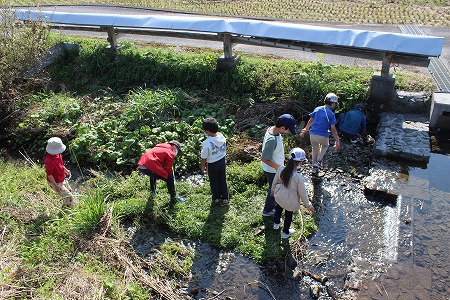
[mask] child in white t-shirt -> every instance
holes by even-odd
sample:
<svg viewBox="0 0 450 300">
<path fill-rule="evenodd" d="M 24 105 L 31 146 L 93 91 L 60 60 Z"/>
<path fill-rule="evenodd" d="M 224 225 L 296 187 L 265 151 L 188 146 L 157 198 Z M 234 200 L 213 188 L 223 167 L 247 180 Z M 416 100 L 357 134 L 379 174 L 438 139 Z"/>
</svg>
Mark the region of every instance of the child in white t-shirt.
<svg viewBox="0 0 450 300">
<path fill-rule="evenodd" d="M 213 203 L 220 203 L 223 205 L 229 205 L 229 197 L 226 179 L 226 162 L 225 158 L 226 152 L 226 139 L 222 134 L 218 132 L 218 124 L 215 118 L 207 118 L 202 122 L 202 127 L 208 138 L 202 143 L 201 158 L 201 171 L 203 175 L 206 171 L 208 173 L 212 196 Z"/>
</svg>

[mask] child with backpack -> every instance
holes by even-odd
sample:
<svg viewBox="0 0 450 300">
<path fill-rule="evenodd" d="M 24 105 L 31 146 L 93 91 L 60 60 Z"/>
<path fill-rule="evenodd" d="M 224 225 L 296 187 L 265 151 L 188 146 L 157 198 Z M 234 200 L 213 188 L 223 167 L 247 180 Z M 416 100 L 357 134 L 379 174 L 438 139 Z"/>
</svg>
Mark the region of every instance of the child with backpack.
<svg viewBox="0 0 450 300">
<path fill-rule="evenodd" d="M 304 150 L 300 148 L 294 148 L 290 151 L 289 158 L 286 167 L 281 166 L 276 173 L 272 185 L 272 190 L 275 198 L 276 204 L 275 212 L 273 220 L 273 227 L 276 231 L 280 228 L 282 211 L 285 210 L 285 217 L 283 229 L 280 237 L 283 239 L 289 238 L 295 231 L 294 229 L 289 229 L 292 221 L 293 212 L 299 209 L 302 202 L 310 212 L 314 212 L 314 208 L 309 200 L 305 185 L 305 179 L 301 174 L 297 172 L 297 168 L 301 166 L 306 159 L 306 155 Z"/>
</svg>

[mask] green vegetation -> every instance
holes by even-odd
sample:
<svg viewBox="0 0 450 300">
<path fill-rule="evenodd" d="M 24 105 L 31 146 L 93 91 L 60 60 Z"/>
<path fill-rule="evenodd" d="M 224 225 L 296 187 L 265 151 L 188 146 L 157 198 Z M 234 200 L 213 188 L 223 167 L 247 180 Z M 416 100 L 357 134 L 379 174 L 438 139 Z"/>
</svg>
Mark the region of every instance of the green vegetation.
<svg viewBox="0 0 450 300">
<path fill-rule="evenodd" d="M 147 177 L 139 176 L 137 171 L 126 177 L 118 176 L 111 178 L 99 173 L 84 183 L 76 208 L 67 212 L 60 210 L 60 201 L 56 195 L 44 182 L 45 173 L 42 167 L 7 163 L 1 159 L 0 164 L 0 220 L 1 228 L 0 285 L 5 285 L 2 296 L 23 298 L 32 293 L 48 299 L 68 297 L 64 292 L 73 291 L 69 286 L 76 277 L 80 285 L 97 286 L 97 290 L 85 292 L 87 297 L 93 297 L 92 293 L 102 293 L 98 298 L 123 299 L 146 299 L 148 294 L 177 293 L 171 286 L 176 286 L 175 282 L 188 277 L 194 258 L 193 250 L 181 243 L 168 239 L 156 248 L 152 257 L 143 261 L 136 255 L 126 240 L 124 231 L 119 223 L 132 221 L 138 227 L 148 224 L 154 228 L 154 236 L 160 234 L 155 226 L 166 227 L 188 239 L 200 239 L 218 247 L 236 250 L 261 262 L 276 260 L 283 254 L 278 233 L 272 230 L 258 232 L 254 231 L 264 225 L 270 227 L 271 223 L 268 219 L 265 224 L 260 214 L 265 190 L 262 186 L 263 175 L 258 162 L 242 165 L 234 163 L 229 166 L 228 173 L 230 191 L 233 195 L 232 205 L 227 207 L 211 206 L 209 185 L 193 185 L 186 182 L 178 182 L 178 192 L 187 196 L 187 202 L 170 205 L 164 184 L 159 184 L 160 191 L 155 198 L 149 198 Z M 307 236 L 315 230 L 314 220 L 304 212 L 304 225 L 296 218 L 293 226 L 304 229 L 303 235 Z M 160 290 L 160 278 L 173 283 Z M 140 272 L 142 265 L 148 269 L 148 274 Z M 136 269 L 125 271 L 130 265 L 134 265 Z M 57 269 L 59 276 L 52 275 Z"/>
<path fill-rule="evenodd" d="M 147 8 L 152 8 L 227 15 L 263 18 L 275 18 L 289 20 L 303 20 L 365 24 L 369 23 L 382 24 L 410 24 L 440 26 L 450 26 L 450 8 L 448 0 L 376 0 L 338 1 L 327 0 L 323 1 L 317 1 L 301 0 L 297 1 L 279 0 L 275 2 L 266 0 L 248 1 L 241 0 L 235 1 L 212 1 L 208 0 L 192 1 L 170 0 L 111 0 L 107 1 L 89 0 L 80 1 L 68 0 L 40 0 L 34 1 L 16 0 L 11 3 L 22 5 L 68 4 L 107 4 L 137 6 Z"/>
<path fill-rule="evenodd" d="M 177 182 L 177 192 L 187 197 L 187 202 L 170 205 L 164 182 L 159 183 L 160 192 L 153 198 L 149 197 L 148 186 L 148 178 L 135 172 L 125 178 L 121 177 L 110 179 L 95 178 L 91 183 L 103 195 L 108 195 L 108 201 L 114 204 L 114 214 L 118 219 L 137 220 L 148 219 L 161 226 L 168 226 L 175 232 L 190 240 L 200 239 L 220 248 L 234 249 L 261 262 L 266 262 L 276 258 L 282 254 L 275 235 L 268 241 L 264 234 L 258 235 L 254 233 L 257 228 L 264 225 L 261 215 L 261 209 L 265 199 L 264 175 L 258 161 L 245 165 L 233 163 L 228 167 L 227 175 L 230 192 L 232 196 L 232 205 L 224 207 L 211 204 L 211 196 L 208 183 L 200 185 L 183 182 Z M 311 234 L 315 227 L 313 219 L 309 216 L 305 218 L 305 235 Z M 300 228 L 299 220 L 294 223 Z M 269 252 L 267 247 L 274 247 Z M 269 219 L 267 225 L 271 224 Z"/>
<path fill-rule="evenodd" d="M 112 266 L 105 265 L 92 253 L 85 253 L 79 250 L 79 244 L 82 240 L 82 233 L 92 232 L 94 223 L 96 227 L 100 217 L 85 213 L 93 206 L 89 196 L 85 196 L 85 201 L 80 201 L 80 205 L 70 214 L 60 210 L 60 201 L 42 180 L 45 176 L 44 168 L 18 163 L 14 164 L 6 163 L 1 158 L 0 163 L 1 178 L 0 183 L 0 222 L 1 226 L 0 235 L 0 282 L 1 290 L 0 295 L 1 299 L 23 299 L 30 295 L 51 299 L 62 299 L 66 292 L 75 293 L 72 286 L 75 282 L 82 290 L 88 282 L 100 287 L 110 281 L 117 283 L 112 291 L 104 291 L 104 296 L 114 293 L 126 294 L 128 289 L 139 287 L 134 280 L 129 288 L 124 283 L 120 284 L 121 277 L 114 273 Z M 102 289 L 98 289 L 94 292 L 98 293 Z M 93 269 L 102 270 L 101 273 Z M 99 294 L 99 298 L 104 298 Z"/>
<path fill-rule="evenodd" d="M 104 51 L 106 44 L 74 39 L 83 46 L 79 56 L 65 55 L 49 70 L 53 82 L 57 82 L 72 92 L 57 92 L 47 89 L 35 94 L 30 94 L 15 102 L 11 109 L 21 114 L 9 131 L 8 140 L 10 148 L 24 148 L 32 156 L 41 157 L 43 146 L 48 138 L 56 134 L 64 138 L 69 147 L 72 162 L 81 164 L 92 163 L 97 166 L 122 169 L 135 166 L 137 160 L 145 150 L 159 143 L 174 139 L 181 140 L 186 154 L 176 163 L 176 173 L 181 174 L 198 171 L 198 155 L 203 137 L 201 122 L 205 117 L 212 116 L 218 119 L 222 131 L 228 138 L 237 133 L 259 140 L 264 129 L 268 124 L 258 119 L 258 115 L 247 116 L 255 121 L 255 126 L 247 128 L 242 124 L 245 119 L 236 119 L 239 110 L 250 109 L 259 103 L 276 103 L 281 114 L 284 106 L 293 106 L 291 113 L 298 119 L 302 119 L 311 109 L 320 104 L 325 94 L 332 90 L 341 97 L 340 109 L 345 110 L 357 102 L 364 102 L 367 97 L 369 82 L 373 69 L 342 66 L 330 66 L 319 63 L 303 63 L 292 60 L 264 60 L 253 58 L 244 58 L 236 68 L 228 71 L 216 71 L 215 64 L 218 56 L 213 53 L 193 54 L 178 54 L 171 50 L 140 49 L 128 42 L 118 57 L 105 56 Z M 432 83 L 417 76 L 398 74 L 398 88 L 405 90 L 431 91 Z"/>
</svg>

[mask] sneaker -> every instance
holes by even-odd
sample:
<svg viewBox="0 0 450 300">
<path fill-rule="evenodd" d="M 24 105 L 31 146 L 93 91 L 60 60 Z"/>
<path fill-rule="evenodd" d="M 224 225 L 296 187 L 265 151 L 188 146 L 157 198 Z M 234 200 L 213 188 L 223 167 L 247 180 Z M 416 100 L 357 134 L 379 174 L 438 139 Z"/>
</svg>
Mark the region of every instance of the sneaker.
<svg viewBox="0 0 450 300">
<path fill-rule="evenodd" d="M 319 168 L 317 169 L 322 168 L 322 165 L 321 161 L 317 161 L 313 164 L 313 168 Z"/>
<path fill-rule="evenodd" d="M 276 224 L 278 223 L 274 223 L 273 225 L 273 229 L 275 230 L 278 230 L 280 227 L 280 223 Z"/>
<path fill-rule="evenodd" d="M 274 215 L 275 211 L 274 209 L 268 212 L 266 211 L 263 211 L 262 216 L 265 217 L 270 217 Z"/>
<path fill-rule="evenodd" d="M 288 238 L 296 231 L 293 229 L 289 229 L 289 233 L 282 232 L 281 234 L 281 238 L 284 239 Z"/>
<path fill-rule="evenodd" d="M 214 199 L 212 200 L 213 204 L 215 204 L 216 205 L 221 203 L 221 199 Z"/>
<path fill-rule="evenodd" d="M 227 199 L 223 199 L 221 204 L 222 206 L 226 206 L 229 205 L 229 200 Z"/>
</svg>

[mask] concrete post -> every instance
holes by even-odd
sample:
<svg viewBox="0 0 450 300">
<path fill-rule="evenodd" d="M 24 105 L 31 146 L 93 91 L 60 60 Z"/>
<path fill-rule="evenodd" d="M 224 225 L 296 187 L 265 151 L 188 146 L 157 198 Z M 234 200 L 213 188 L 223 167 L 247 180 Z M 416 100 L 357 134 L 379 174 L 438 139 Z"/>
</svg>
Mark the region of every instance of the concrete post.
<svg viewBox="0 0 450 300">
<path fill-rule="evenodd" d="M 379 113 L 390 110 L 395 94 L 395 76 L 391 74 L 388 76 L 384 76 L 380 74 L 373 74 L 371 81 L 369 97 L 368 101 L 368 105 L 375 113 Z"/>
<path fill-rule="evenodd" d="M 392 104 L 395 94 L 395 76 L 389 74 L 390 66 L 393 57 L 393 53 L 385 53 L 383 60 L 380 74 L 374 74 L 371 79 L 370 92 L 368 102 L 368 107 L 372 110 L 377 114 L 391 109 Z"/>
<path fill-rule="evenodd" d="M 436 92 L 438 93 L 433 93 L 431 102 L 430 115 L 430 128 L 440 128 L 444 130 L 450 130 L 450 93 L 444 92 Z"/>
</svg>

